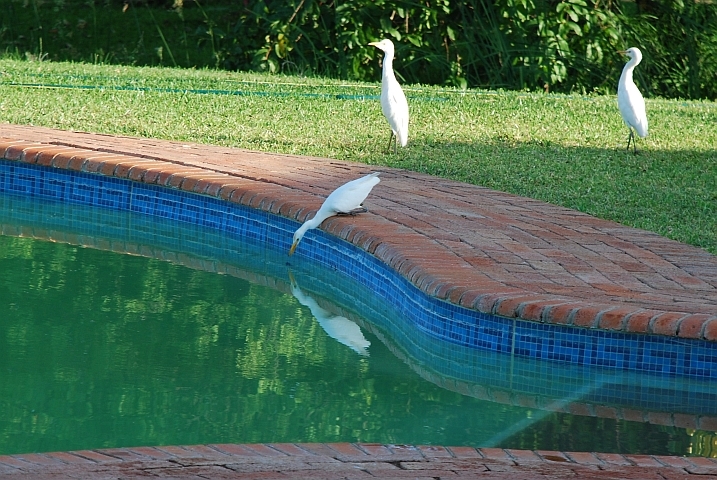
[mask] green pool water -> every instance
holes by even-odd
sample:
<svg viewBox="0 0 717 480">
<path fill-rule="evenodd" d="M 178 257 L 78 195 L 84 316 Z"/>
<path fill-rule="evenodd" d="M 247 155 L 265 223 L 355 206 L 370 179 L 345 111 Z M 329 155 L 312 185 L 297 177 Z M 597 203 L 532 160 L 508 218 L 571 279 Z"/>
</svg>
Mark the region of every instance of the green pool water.
<svg viewBox="0 0 717 480">
<path fill-rule="evenodd" d="M 338 341 L 326 332 L 333 327 L 318 320 L 308 305 L 313 298 L 305 291 L 274 289 L 232 276 L 194 269 L 171 262 L 60 243 L 0 235 L 0 454 L 148 445 L 268 442 L 365 442 L 486 446 L 551 450 L 667 454 L 694 454 L 694 437 L 685 429 L 540 411 L 481 400 L 442 388 L 422 378 L 365 328 L 354 325 L 367 348 Z"/>
</svg>

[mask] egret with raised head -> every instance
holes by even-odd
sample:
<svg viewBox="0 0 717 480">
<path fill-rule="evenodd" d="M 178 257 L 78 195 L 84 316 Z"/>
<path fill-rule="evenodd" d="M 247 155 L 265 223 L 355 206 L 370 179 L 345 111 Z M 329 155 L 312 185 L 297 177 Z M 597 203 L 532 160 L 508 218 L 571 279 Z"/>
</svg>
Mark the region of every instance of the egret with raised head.
<svg viewBox="0 0 717 480">
<path fill-rule="evenodd" d="M 395 139 L 394 146 L 394 153 L 397 153 L 397 144 L 400 143 L 402 147 L 406 146 L 408 139 L 409 112 L 408 105 L 405 95 L 400 85 L 396 79 L 392 66 L 394 57 L 394 45 L 390 39 L 384 39 L 378 42 L 371 42 L 368 44 L 378 48 L 384 52 L 384 56 L 382 70 L 382 83 L 380 100 L 383 112 L 390 126 L 391 130 L 387 152 L 390 151 L 391 142 Z"/>
<path fill-rule="evenodd" d="M 637 153 L 635 133 L 642 138 L 648 137 L 648 123 L 647 119 L 644 99 L 633 80 L 633 72 L 635 68 L 642 60 L 642 55 L 640 50 L 635 46 L 624 51 L 618 52 L 628 56 L 630 59 L 624 67 L 618 85 L 618 106 L 623 119 L 629 129 L 629 134 L 627 147 L 628 151 L 632 140 L 635 155 Z"/>
</svg>

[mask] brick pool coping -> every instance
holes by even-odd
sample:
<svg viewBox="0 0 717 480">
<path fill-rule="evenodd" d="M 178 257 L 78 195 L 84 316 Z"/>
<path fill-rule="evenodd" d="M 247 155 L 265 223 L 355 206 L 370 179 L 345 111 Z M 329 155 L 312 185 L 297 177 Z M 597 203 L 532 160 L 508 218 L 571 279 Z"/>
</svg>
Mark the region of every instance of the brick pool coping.
<svg viewBox="0 0 717 480">
<path fill-rule="evenodd" d="M 376 255 L 428 294 L 483 312 L 561 325 L 717 341 L 717 257 L 699 249 L 646 232 L 531 199 L 397 169 L 379 167 L 383 180 L 365 202 L 370 212 L 354 218 L 336 217 L 326 221 L 321 228 Z M 581 478 L 682 478 L 693 473 L 717 478 L 717 462 L 710 459 L 571 452 L 536 452 L 516 450 L 345 444 L 281 444 L 148 447 L 0 456 L 0 475 L 35 475 L 44 478 L 109 478 L 154 475 L 174 477 L 347 478 L 476 478 L 551 478 L 570 476 Z M 373 170 L 370 166 L 313 157 L 270 154 L 213 146 L 0 124 L 0 158 L 35 164 L 114 176 L 213 196 L 302 221 L 312 216 L 328 193 L 342 183 Z M 677 418 L 651 419 L 657 423 L 713 428 L 713 417 L 703 426 L 698 417 Z"/>
<path fill-rule="evenodd" d="M 361 248 L 383 260 L 427 294 L 470 308 L 506 317 L 579 327 L 717 341 L 717 255 L 647 232 L 532 199 L 408 171 L 312 157 L 274 154 L 188 143 L 55 130 L 46 128 L 0 124 L 0 158 L 28 163 L 101 174 L 213 196 L 301 221 L 313 216 L 327 194 L 346 181 L 375 170 L 382 171 L 381 180 L 365 203 L 370 212 L 356 217 L 334 217 L 323 222 L 322 229 Z"/>
<path fill-rule="evenodd" d="M 717 478 L 717 461 L 707 458 L 609 454 L 580 452 L 536 451 L 484 448 L 335 443 L 331 444 L 230 444 L 123 448 L 0 456 L 0 478 L 15 477 L 41 478 L 108 479 L 145 477 L 180 478 L 206 478 L 309 479 L 313 480 L 332 479 L 445 479 L 506 478 L 523 480 L 573 478 L 585 480 L 610 479 L 658 480 L 692 478 Z"/>
</svg>

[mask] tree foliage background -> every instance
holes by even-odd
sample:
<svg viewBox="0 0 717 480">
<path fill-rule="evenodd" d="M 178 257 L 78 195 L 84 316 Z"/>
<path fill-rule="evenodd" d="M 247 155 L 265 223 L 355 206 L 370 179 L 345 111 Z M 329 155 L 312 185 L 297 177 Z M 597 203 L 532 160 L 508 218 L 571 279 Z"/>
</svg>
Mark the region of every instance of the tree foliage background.
<svg viewBox="0 0 717 480">
<path fill-rule="evenodd" d="M 350 80 L 376 81 L 380 76 L 379 51 L 366 44 L 386 36 L 396 43 L 396 71 L 404 82 L 482 88 L 561 92 L 613 92 L 625 59 L 617 51 L 633 46 L 640 47 L 645 57 L 637 72 L 638 82 L 647 95 L 674 98 L 717 98 L 717 3 L 713 0 L 639 0 L 628 2 L 608 0 L 374 0 L 7 0 L 1 8 L 0 50 L 20 55 L 45 55 L 51 59 L 221 68 L 335 77 Z"/>
</svg>

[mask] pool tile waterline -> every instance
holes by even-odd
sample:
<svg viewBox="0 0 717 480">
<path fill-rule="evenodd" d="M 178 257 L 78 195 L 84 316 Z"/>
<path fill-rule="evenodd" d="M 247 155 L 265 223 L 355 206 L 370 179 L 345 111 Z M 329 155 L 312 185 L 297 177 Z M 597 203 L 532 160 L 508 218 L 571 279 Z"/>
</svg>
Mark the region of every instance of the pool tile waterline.
<svg viewBox="0 0 717 480">
<path fill-rule="evenodd" d="M 377 258 L 320 230 L 313 230 L 302 243 L 294 258 L 304 257 L 332 269 L 337 269 L 385 298 L 403 317 L 417 328 L 436 338 L 459 345 L 532 358 L 576 364 L 704 379 L 717 379 L 717 343 L 673 338 L 665 336 L 642 335 L 550 325 L 496 316 L 461 307 L 426 295 L 410 282 Z M 49 168 L 3 160 L 0 164 L 0 191 L 132 212 L 218 229 L 240 237 L 264 243 L 274 248 L 288 250 L 297 222 L 256 209 L 197 194 L 88 173 Z"/>
</svg>

